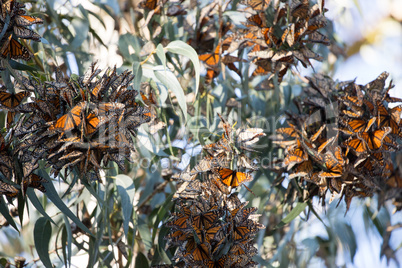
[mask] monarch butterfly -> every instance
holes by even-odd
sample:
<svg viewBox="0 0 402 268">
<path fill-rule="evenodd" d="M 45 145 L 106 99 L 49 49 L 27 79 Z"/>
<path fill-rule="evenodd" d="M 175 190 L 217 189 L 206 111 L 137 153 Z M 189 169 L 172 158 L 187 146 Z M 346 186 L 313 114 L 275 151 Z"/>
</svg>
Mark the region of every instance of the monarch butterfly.
<svg viewBox="0 0 402 268">
<path fill-rule="evenodd" d="M 204 265 L 208 268 L 223 268 L 227 267 L 227 263 L 228 257 L 225 255 L 222 256 L 222 257 L 215 261 L 210 259 L 211 260 L 204 260 Z"/>
<path fill-rule="evenodd" d="M 81 118 L 81 114 L 83 109 L 86 104 L 86 102 L 81 102 L 72 108 L 69 112 L 58 119 L 54 124 L 49 127 L 49 130 L 61 130 L 62 132 L 63 133 L 70 130 L 74 129 L 76 127 L 81 124 L 82 119 Z"/>
<path fill-rule="evenodd" d="M 166 223 L 166 226 L 170 227 L 174 227 L 180 229 L 184 229 L 188 228 L 188 219 L 190 218 L 191 214 L 191 212 L 190 212 L 182 214 L 183 213 L 176 213 L 172 214 L 173 218 L 173 219 Z"/>
<path fill-rule="evenodd" d="M 210 245 L 207 243 L 197 244 L 194 239 L 192 239 L 187 241 L 186 248 L 187 253 L 184 256 L 192 255 L 192 257 L 194 260 L 195 261 L 201 261 L 206 260 L 211 258 L 210 253 Z"/>
<path fill-rule="evenodd" d="M 0 51 L 1 57 L 5 58 L 9 57 L 12 59 L 21 59 L 27 61 L 31 58 L 31 55 L 27 48 L 21 44 L 17 39 L 12 38 L 12 35 L 10 35 L 3 45 Z"/>
<path fill-rule="evenodd" d="M 341 177 L 343 174 L 344 167 L 345 161 L 342 154 L 341 147 L 337 146 L 334 153 L 328 151 L 325 155 L 325 165 L 328 172 L 322 171 L 318 175 L 322 178 L 332 178 Z"/>
<path fill-rule="evenodd" d="M 398 135 L 402 137 L 401 130 L 399 124 L 401 120 L 400 116 L 402 111 L 402 106 L 397 106 L 393 108 L 388 111 L 382 103 L 378 103 L 378 119 L 377 123 L 379 128 L 386 127 L 390 127 L 391 129 L 391 134 L 393 134 Z"/>
<path fill-rule="evenodd" d="M 266 28 L 266 24 L 264 20 L 265 20 L 265 14 L 263 13 L 258 13 L 256 14 L 251 16 L 247 18 L 247 22 L 253 23 L 251 25 L 247 24 L 246 27 L 249 26 L 254 25 L 262 28 Z"/>
<path fill-rule="evenodd" d="M 263 129 L 259 128 L 250 128 L 246 129 L 243 129 L 236 132 L 237 136 L 237 142 L 240 143 L 244 144 L 245 146 L 249 146 L 257 142 L 258 142 L 260 137 L 267 136 L 265 135 L 267 134 L 263 133 Z"/>
<path fill-rule="evenodd" d="M 284 166 L 288 167 L 287 168 L 287 170 L 289 170 L 296 164 L 298 164 L 304 161 L 308 160 L 308 155 L 304 150 L 299 140 L 297 140 L 297 146 L 296 146 L 288 151 L 288 153 L 283 161 Z"/>
<path fill-rule="evenodd" d="M 14 26 L 13 30 L 16 37 L 17 37 L 25 39 L 31 39 L 35 41 L 40 41 L 41 38 L 42 37 L 33 31 L 24 27 L 20 26 Z"/>
<path fill-rule="evenodd" d="M 103 103 L 99 103 L 96 109 L 96 113 L 97 112 L 99 116 L 105 116 L 110 114 L 111 113 L 116 113 L 124 109 L 125 107 L 126 106 L 122 103 L 118 103 L 108 102 L 107 103 L 101 102 Z"/>
<path fill-rule="evenodd" d="M 235 241 L 238 240 L 242 240 L 253 234 L 257 232 L 257 228 L 255 228 L 252 224 L 248 224 L 244 226 L 240 226 L 234 225 L 233 232 L 233 238 Z M 251 222 L 245 221 L 249 223 Z"/>
<path fill-rule="evenodd" d="M 220 58 L 220 45 L 218 45 L 215 49 L 214 53 L 211 53 L 199 55 L 199 58 L 200 60 L 205 62 L 207 66 L 212 67 L 214 67 L 218 65 Z"/>
<path fill-rule="evenodd" d="M 148 93 L 150 94 L 147 96 L 141 91 L 140 90 L 140 94 L 144 103 L 148 106 L 156 105 L 156 99 L 154 94 L 152 90 Z"/>
<path fill-rule="evenodd" d="M 376 117 L 372 117 L 368 122 L 366 120 L 360 119 L 354 119 L 346 123 L 351 131 L 355 133 L 367 132 L 376 120 Z"/>
<path fill-rule="evenodd" d="M 101 120 L 97 115 L 92 112 L 85 118 L 83 128 L 84 128 L 84 132 L 86 136 L 90 135 L 97 131 L 98 127 L 101 122 Z"/>
<path fill-rule="evenodd" d="M 237 187 L 245 182 L 251 181 L 253 179 L 251 175 L 247 173 L 239 172 L 226 168 L 219 167 L 216 170 L 219 175 L 221 181 L 226 185 L 232 187 Z"/>
<path fill-rule="evenodd" d="M 207 68 L 206 78 L 206 82 L 209 83 L 211 82 L 213 78 L 215 78 L 219 75 L 219 71 L 218 73 L 217 71 L 213 69 Z"/>
<path fill-rule="evenodd" d="M 157 5 L 159 1 L 157 0 L 145 0 L 140 3 L 140 7 L 145 8 L 152 10 L 156 9 Z"/>
<path fill-rule="evenodd" d="M 7 109 L 13 110 L 18 106 L 19 106 L 23 99 L 30 95 L 30 92 L 26 91 L 21 92 L 16 94 L 5 92 L 7 91 L 0 91 L 0 105 L 5 107 Z"/>
<path fill-rule="evenodd" d="M 30 16 L 26 15 L 18 15 L 20 16 L 15 16 L 15 24 L 18 26 L 30 26 L 34 24 L 42 24 L 43 22 L 44 21 L 40 18 Z"/>
<path fill-rule="evenodd" d="M 289 174 L 289 179 L 291 179 L 297 177 L 303 177 L 310 176 L 313 170 L 312 160 L 307 160 L 307 161 L 303 161 L 301 164 L 297 165 L 293 173 Z"/>
<path fill-rule="evenodd" d="M 221 215 L 221 212 L 218 210 L 209 210 L 211 211 L 203 212 L 202 212 L 194 216 L 193 217 L 193 222 L 196 227 L 200 229 L 209 229 L 211 225 L 213 225 Z"/>
<path fill-rule="evenodd" d="M 0 182 L 0 194 L 5 195 L 9 198 L 13 198 L 17 196 L 19 192 L 19 190 L 15 187 L 6 183 L 3 183 L 1 180 Z"/>
<path fill-rule="evenodd" d="M 258 11 L 265 11 L 269 5 L 271 1 L 272 0 L 248 0 L 244 1 L 244 4 L 252 8 L 253 10 Z"/>
<path fill-rule="evenodd" d="M 358 133 L 358 138 L 363 141 L 366 147 L 367 148 L 374 151 L 380 149 L 383 145 L 383 141 L 386 137 L 392 130 L 390 127 L 385 127 L 382 129 L 371 132 L 368 132 Z"/>
<path fill-rule="evenodd" d="M 292 3 L 290 7 L 291 11 L 291 16 L 298 18 L 304 19 L 304 18 L 308 17 L 309 9 L 308 1 L 296 2 L 297 1 L 293 2 Z"/>
<path fill-rule="evenodd" d="M 31 187 L 39 190 L 42 192 L 46 192 L 46 188 L 43 185 L 43 183 L 49 182 L 47 180 L 42 177 L 38 175 L 33 173 L 27 178 L 23 181 L 23 185 L 25 190 L 27 187 Z"/>
<path fill-rule="evenodd" d="M 183 243 L 187 240 L 187 233 L 180 230 L 178 230 L 174 232 L 169 234 L 165 237 L 165 239 L 170 241 L 168 242 L 173 245 L 177 245 L 177 246 L 182 244 Z"/>
</svg>

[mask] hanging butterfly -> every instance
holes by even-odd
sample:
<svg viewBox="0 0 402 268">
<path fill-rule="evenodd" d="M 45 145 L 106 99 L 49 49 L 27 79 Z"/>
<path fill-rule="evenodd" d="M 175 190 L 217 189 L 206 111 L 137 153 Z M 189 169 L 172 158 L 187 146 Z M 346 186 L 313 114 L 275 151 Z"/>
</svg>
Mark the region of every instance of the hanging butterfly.
<svg viewBox="0 0 402 268">
<path fill-rule="evenodd" d="M 388 134 L 393 130 L 389 127 L 385 127 L 383 128 L 372 132 L 368 132 L 358 133 L 358 138 L 363 141 L 365 145 L 369 150 L 374 151 L 380 149 L 383 145 L 383 141 L 385 138 L 387 142 L 390 142 L 389 139 L 390 138 L 386 139 Z"/>
<path fill-rule="evenodd" d="M 14 121 L 15 113 L 16 108 L 20 105 L 23 99 L 30 95 L 30 92 L 26 91 L 21 92 L 16 94 L 5 92 L 7 91 L 0 91 L 0 107 L 2 107 L 8 110 L 7 115 L 7 128 L 10 128 L 13 121 Z"/>
<path fill-rule="evenodd" d="M 341 177 L 343 174 L 344 170 L 345 160 L 344 160 L 341 148 L 337 146 L 334 153 L 328 151 L 325 155 L 325 163 L 326 169 L 329 171 L 321 171 L 318 175 L 322 178 L 334 178 Z"/>
<path fill-rule="evenodd" d="M 193 215 L 193 223 L 197 228 L 202 229 L 208 229 L 219 219 L 221 215 L 221 211 L 217 209 L 217 205 L 206 212 L 203 212 Z"/>
<path fill-rule="evenodd" d="M 268 7 L 271 1 L 272 0 L 243 0 L 242 3 L 252 8 L 253 10 L 258 11 L 265 11 Z"/>
<path fill-rule="evenodd" d="M 376 121 L 376 117 L 372 117 L 369 121 L 362 119 L 354 119 L 350 121 L 347 122 L 348 127 L 350 130 L 351 131 L 355 133 L 368 132 L 370 128 L 374 123 Z"/>
<path fill-rule="evenodd" d="M 45 191 L 46 193 L 46 189 L 43 185 L 43 183 L 47 183 L 48 181 L 42 177 L 36 174 L 32 173 L 29 177 L 23 180 L 23 186 L 25 190 L 23 191 L 26 192 L 26 187 L 31 187 L 39 190 L 44 193 Z"/>
<path fill-rule="evenodd" d="M 215 49 L 214 53 L 211 53 L 199 55 L 199 59 L 204 62 L 205 62 L 207 66 L 213 68 L 217 66 L 220 60 L 220 45 L 218 45 Z"/>
<path fill-rule="evenodd" d="M 378 117 L 377 124 L 379 128 L 386 127 L 390 127 L 391 129 L 391 134 L 398 135 L 402 138 L 402 133 L 400 125 L 401 120 L 402 106 L 397 106 L 391 109 L 387 109 L 380 101 L 377 106 L 378 112 Z"/>
<path fill-rule="evenodd" d="M 228 256 L 224 255 L 223 256 L 219 258 L 219 259 L 215 261 L 210 259 L 208 260 L 204 260 L 204 266 L 208 268 L 226 268 L 228 264 Z"/>
<path fill-rule="evenodd" d="M 16 197 L 18 195 L 19 191 L 16 187 L 13 186 L 8 184 L 1 181 L 0 182 L 0 194 L 3 195 L 4 195 L 11 199 L 12 198 Z"/>
<path fill-rule="evenodd" d="M 12 59 L 21 59 L 27 61 L 31 58 L 31 54 L 28 49 L 24 46 L 16 39 L 12 38 L 11 34 L 6 40 L 2 47 L 1 46 L 0 53 L 2 58 L 6 58 L 10 57 Z"/>
</svg>

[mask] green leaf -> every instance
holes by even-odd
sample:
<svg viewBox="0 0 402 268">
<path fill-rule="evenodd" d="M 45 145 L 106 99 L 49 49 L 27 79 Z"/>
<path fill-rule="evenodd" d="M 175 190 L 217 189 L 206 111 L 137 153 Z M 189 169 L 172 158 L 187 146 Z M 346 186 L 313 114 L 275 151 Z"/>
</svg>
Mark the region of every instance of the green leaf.
<svg viewBox="0 0 402 268">
<path fill-rule="evenodd" d="M 141 237 L 141 239 L 147 251 L 149 251 L 152 247 L 152 241 L 150 231 L 148 226 L 144 220 L 140 218 L 138 218 L 138 230 Z"/>
<path fill-rule="evenodd" d="M 34 241 L 36 250 L 40 259 L 45 267 L 53 268 L 49 255 L 49 243 L 51 236 L 52 230 L 50 222 L 47 218 L 43 217 L 41 217 L 36 221 L 34 229 Z"/>
<path fill-rule="evenodd" d="M 71 22 L 72 27 L 73 27 L 75 32 L 75 36 L 73 40 L 70 45 L 73 50 L 74 50 L 81 46 L 82 43 L 84 42 L 88 35 L 89 31 L 89 21 L 87 20 L 82 19 L 78 18 L 74 18 Z"/>
<path fill-rule="evenodd" d="M 133 76 L 134 74 L 133 86 L 135 90 L 139 91 L 141 87 L 142 71 L 142 67 L 140 63 L 141 62 L 135 61 L 133 63 Z"/>
<path fill-rule="evenodd" d="M 160 44 L 159 43 L 156 49 L 156 53 L 158 57 L 161 61 L 163 67 L 164 66 L 166 69 L 166 56 L 162 45 Z"/>
<path fill-rule="evenodd" d="M 71 264 L 72 250 L 72 235 L 71 226 L 68 218 L 64 215 L 63 216 L 65 224 L 65 228 L 67 235 L 67 247 L 67 258 L 66 258 L 69 264 Z M 64 245 L 63 246 L 65 249 Z"/>
<path fill-rule="evenodd" d="M 3 197 L 0 197 L 0 213 L 14 229 L 19 233 L 19 231 L 13 219 L 9 213 L 9 211 L 6 205 Z"/>
<path fill-rule="evenodd" d="M 135 263 L 135 268 L 149 268 L 149 263 L 146 257 L 143 253 L 139 251 L 136 258 Z"/>
<path fill-rule="evenodd" d="M 74 214 L 64 203 L 60 198 L 56 191 L 52 182 L 48 174 L 40 169 L 39 173 L 39 175 L 48 180 L 48 183 L 43 184 L 46 189 L 46 196 L 52 201 L 55 206 L 59 208 L 61 212 L 71 219 L 80 229 L 92 236 L 94 235 L 90 232 L 90 231 Z"/>
<path fill-rule="evenodd" d="M 189 45 L 182 41 L 178 40 L 169 43 L 165 48 L 167 50 L 172 53 L 174 53 L 182 55 L 188 57 L 192 62 L 194 66 L 196 82 L 195 90 L 194 92 L 196 97 L 197 95 L 199 86 L 200 78 L 200 64 L 197 52 Z"/>
<path fill-rule="evenodd" d="M 160 66 L 155 66 L 153 69 L 155 75 L 157 79 L 161 81 L 163 85 L 164 85 L 173 92 L 176 96 L 177 100 L 185 118 L 185 121 L 187 121 L 187 106 L 185 97 L 184 92 L 176 76 L 169 70 L 164 68 L 165 67 L 158 65 Z"/>
<path fill-rule="evenodd" d="M 284 217 L 281 221 L 274 229 L 277 229 L 282 227 L 288 223 L 289 223 L 294 219 L 306 208 L 307 204 L 308 203 L 298 202 L 296 205 L 285 218 Z"/>
<path fill-rule="evenodd" d="M 4 268 L 2 267 L 4 267 L 9 263 L 6 258 L 1 258 L 0 261 L 0 267 Z"/>
<path fill-rule="evenodd" d="M 37 197 L 35 192 L 33 188 L 28 187 L 27 190 L 27 195 L 33 206 L 46 218 L 52 223 L 56 225 L 57 227 L 57 225 L 46 212 L 42 206 L 42 205 Z"/>
<path fill-rule="evenodd" d="M 129 223 L 132 217 L 133 207 L 133 203 L 135 191 L 134 182 L 133 184 L 133 179 L 126 175 L 117 175 L 116 177 L 115 175 L 117 189 L 119 194 L 121 198 L 121 204 L 123 216 L 123 229 L 126 236 L 127 237 L 128 235 Z"/>
</svg>

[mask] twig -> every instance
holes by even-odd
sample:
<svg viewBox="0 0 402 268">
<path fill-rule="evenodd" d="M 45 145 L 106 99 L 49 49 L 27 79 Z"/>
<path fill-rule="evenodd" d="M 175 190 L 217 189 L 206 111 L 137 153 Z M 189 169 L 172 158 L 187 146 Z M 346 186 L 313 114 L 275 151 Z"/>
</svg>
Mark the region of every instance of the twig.
<svg viewBox="0 0 402 268">
<path fill-rule="evenodd" d="M 159 192 L 163 191 L 164 187 L 165 188 L 169 181 L 165 180 L 167 181 L 164 181 L 163 183 L 156 187 L 152 194 L 150 195 L 138 206 L 137 211 L 137 212 L 151 199 Z"/>
</svg>

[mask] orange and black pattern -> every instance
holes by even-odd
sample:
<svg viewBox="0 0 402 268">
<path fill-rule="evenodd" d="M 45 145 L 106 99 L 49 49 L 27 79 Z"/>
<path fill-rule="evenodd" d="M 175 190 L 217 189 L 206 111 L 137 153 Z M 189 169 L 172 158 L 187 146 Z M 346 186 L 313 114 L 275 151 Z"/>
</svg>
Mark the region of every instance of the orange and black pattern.
<svg viewBox="0 0 402 268">
<path fill-rule="evenodd" d="M 115 68 L 106 70 L 102 75 L 94 63 L 86 74 L 74 81 L 64 77 L 60 70 L 56 70 L 56 81 L 40 84 L 32 80 L 23 79 L 24 87 L 34 95 L 31 102 L 21 105 L 20 110 L 23 114 L 16 126 L 14 135 L 23 141 L 18 148 L 21 155 L 36 155 L 40 158 L 45 159 L 48 167 L 51 167 L 51 174 L 58 175 L 62 169 L 69 171 L 77 169 L 81 175 L 91 179 L 100 179 L 101 166 L 108 166 L 109 161 L 115 162 L 121 170 L 125 170 L 125 160 L 130 161 L 130 156 L 134 151 L 134 143 L 133 139 L 139 126 L 150 121 L 155 116 L 149 109 L 136 101 L 137 91 L 132 88 L 130 84 L 134 77 L 128 70 L 118 75 Z M 35 158 L 25 162 L 36 163 Z"/>
<path fill-rule="evenodd" d="M 257 142 L 261 136 L 265 136 L 261 129 L 255 128 L 241 129 L 234 131 L 232 126 L 219 115 L 222 122 L 223 133 L 218 141 L 204 146 L 205 157 L 191 170 L 173 176 L 181 185 L 173 197 L 176 202 L 176 210 L 165 224 L 171 230 L 165 238 L 167 242 L 167 248 L 176 247 L 175 255 L 172 259 L 177 267 L 255 267 L 256 263 L 251 259 L 257 252 L 253 240 L 258 231 L 265 227 L 258 222 L 258 215 L 253 213 L 258 209 L 247 206 L 248 202 L 241 202 L 236 193 L 231 193 L 232 189 L 240 186 L 252 180 L 251 172 L 256 169 L 255 164 L 246 155 L 243 151 L 250 150 L 249 146 Z"/>
<path fill-rule="evenodd" d="M 287 173 L 289 179 L 296 179 L 302 188 L 306 190 L 308 198 L 317 194 L 325 202 L 325 193 L 329 190 L 334 197 L 338 194 L 345 199 L 348 210 L 353 197 L 363 197 L 372 196 L 376 191 L 390 199 L 401 198 L 402 190 L 396 182 L 399 172 L 394 171 L 391 154 L 400 150 L 400 142 L 402 126 L 401 119 L 401 105 L 391 105 L 402 100 L 389 96 L 389 90 L 394 86 L 385 84 L 388 74 L 384 72 L 376 79 L 366 85 L 358 85 L 354 81 L 335 83 L 329 78 L 318 74 L 313 77 L 307 77 L 311 85 L 304 89 L 304 95 L 298 102 L 297 112 L 287 114 L 287 126 L 279 128 L 274 138 L 278 148 L 282 148 L 284 155 L 280 166 L 275 167 L 278 173 L 277 184 L 285 179 Z M 394 188 L 391 195 L 386 193 L 390 187 Z M 396 208 L 401 209 L 402 205 Z"/>
<path fill-rule="evenodd" d="M 1 38 L 0 43 L 0 56 L 3 58 L 29 60 L 32 56 L 30 52 L 17 38 L 26 39 L 30 39 L 34 41 L 40 42 L 41 37 L 35 32 L 27 27 L 36 24 L 44 23 L 42 19 L 36 17 L 25 15 L 26 11 L 22 9 L 26 6 L 25 5 L 14 0 L 2 0 L 0 4 L 0 32 L 4 32 L 4 34 Z"/>
</svg>

